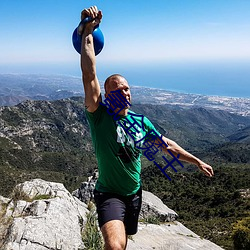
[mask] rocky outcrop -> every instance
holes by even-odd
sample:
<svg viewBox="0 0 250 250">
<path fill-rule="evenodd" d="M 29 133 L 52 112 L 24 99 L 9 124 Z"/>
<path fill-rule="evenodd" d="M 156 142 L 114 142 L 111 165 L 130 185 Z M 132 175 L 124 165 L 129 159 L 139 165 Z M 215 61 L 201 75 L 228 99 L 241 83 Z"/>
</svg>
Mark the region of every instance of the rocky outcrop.
<svg viewBox="0 0 250 250">
<path fill-rule="evenodd" d="M 150 250 L 154 249 L 163 250 L 223 250 L 222 248 L 215 244 L 207 240 L 201 238 L 190 230 L 188 229 L 179 222 L 175 221 L 176 222 L 167 223 L 159 225 L 151 224 L 147 224 L 139 223 L 139 228 L 137 234 L 133 236 L 131 240 L 128 241 L 128 245 L 127 250 Z"/>
<path fill-rule="evenodd" d="M 85 249 L 82 241 L 81 232 L 83 225 L 86 220 L 86 214 L 88 210 L 86 205 L 75 198 L 68 192 L 62 184 L 48 182 L 38 179 L 36 179 L 31 181 L 20 184 L 16 186 L 13 192 L 13 199 L 9 200 L 2 200 L 2 207 L 5 206 L 5 214 L 1 219 L 10 222 L 6 224 L 7 229 L 2 228 L 2 233 L 5 237 L 0 244 L 2 250 L 29 250 L 64 249 L 66 250 Z"/>
<path fill-rule="evenodd" d="M 76 197 L 80 200 L 85 203 L 88 203 L 89 201 L 93 201 L 94 195 L 94 191 L 95 185 L 99 175 L 98 172 L 97 168 L 95 171 L 94 169 L 93 175 L 89 177 L 87 181 L 81 183 L 80 187 L 76 190 L 72 192 L 72 195 Z"/>
<path fill-rule="evenodd" d="M 48 182 L 40 179 L 35 179 L 19 184 L 14 188 L 11 199 L 0 196 L 0 250 L 7 250 L 76 250 L 85 249 L 82 236 L 89 211 L 86 204 L 70 194 L 61 183 Z M 142 212 L 140 220 L 145 222 L 140 222 L 138 233 L 130 238 L 128 244 L 127 250 L 150 249 L 161 249 L 184 250 L 203 249 L 218 250 L 223 249 L 207 240 L 202 239 L 191 231 L 175 220 L 177 218 L 177 214 L 162 203 L 161 200 L 149 192 L 143 191 L 143 201 Z M 158 225 L 149 223 L 148 217 L 157 218 Z M 94 178 L 89 178 L 84 187 L 94 183 Z M 88 200 L 92 197 L 88 195 L 84 200 Z"/>
<path fill-rule="evenodd" d="M 163 222 L 169 222 L 174 221 L 176 220 L 178 216 L 176 212 L 169 208 L 156 196 L 150 192 L 144 191 L 143 190 L 142 201 L 142 206 L 140 214 L 140 219 L 148 220 L 147 219 L 147 218 L 154 217 L 156 217 L 158 221 Z"/>
</svg>

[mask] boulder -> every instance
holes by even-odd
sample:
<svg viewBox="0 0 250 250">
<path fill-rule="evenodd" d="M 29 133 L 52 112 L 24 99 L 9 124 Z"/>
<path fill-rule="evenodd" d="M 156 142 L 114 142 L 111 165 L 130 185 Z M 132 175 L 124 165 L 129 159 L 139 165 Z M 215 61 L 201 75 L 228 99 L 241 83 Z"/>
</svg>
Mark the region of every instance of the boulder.
<svg viewBox="0 0 250 250">
<path fill-rule="evenodd" d="M 89 176 L 87 181 L 81 183 L 80 187 L 76 190 L 72 192 L 72 194 L 75 198 L 76 197 L 83 202 L 87 204 L 89 201 L 93 201 L 94 197 L 94 191 L 96 182 L 98 178 L 98 170 L 96 169 L 93 174 L 93 176 Z"/>
<path fill-rule="evenodd" d="M 5 233 L 5 237 L 0 244 L 1 249 L 8 250 L 39 250 L 52 249 L 75 250 L 84 249 L 84 246 L 81 234 L 83 226 L 86 220 L 86 214 L 88 210 L 86 205 L 75 198 L 66 190 L 63 184 L 48 182 L 38 179 L 33 179 L 35 180 L 25 182 L 16 186 L 12 194 L 13 200 L 5 200 L 5 215 L 2 217 L 6 220 L 10 222 L 7 226 L 7 234 L 6 229 L 1 231 Z"/>
<path fill-rule="evenodd" d="M 156 196 L 153 193 L 146 191 L 143 190 L 142 195 L 142 206 L 140 214 L 140 219 L 144 220 L 151 217 L 155 217 L 157 220 L 161 222 L 174 221 L 177 219 L 178 215 L 175 211 L 169 208 Z"/>
</svg>

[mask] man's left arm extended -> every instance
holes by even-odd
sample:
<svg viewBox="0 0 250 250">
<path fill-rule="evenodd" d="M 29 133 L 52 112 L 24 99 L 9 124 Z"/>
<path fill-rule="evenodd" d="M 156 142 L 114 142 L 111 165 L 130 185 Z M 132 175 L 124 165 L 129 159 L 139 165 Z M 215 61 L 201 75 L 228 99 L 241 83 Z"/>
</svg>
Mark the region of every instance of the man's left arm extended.
<svg viewBox="0 0 250 250">
<path fill-rule="evenodd" d="M 194 164 L 207 176 L 211 177 L 214 175 L 213 168 L 209 165 L 202 161 L 201 160 L 185 150 L 175 142 L 163 136 L 162 135 L 162 139 L 168 146 L 169 147 L 164 147 L 163 150 L 165 153 L 170 154 L 169 151 L 176 157 L 182 161 L 188 162 Z"/>
</svg>

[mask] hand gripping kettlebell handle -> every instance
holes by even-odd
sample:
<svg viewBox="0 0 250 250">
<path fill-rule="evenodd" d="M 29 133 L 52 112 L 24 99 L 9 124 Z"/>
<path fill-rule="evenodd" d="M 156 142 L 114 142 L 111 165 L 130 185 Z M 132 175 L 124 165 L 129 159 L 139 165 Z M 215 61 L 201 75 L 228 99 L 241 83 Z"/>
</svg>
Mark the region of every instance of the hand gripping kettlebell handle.
<svg viewBox="0 0 250 250">
<path fill-rule="evenodd" d="M 86 17 L 80 22 L 78 26 L 74 31 L 72 35 L 72 42 L 75 49 L 80 55 L 81 53 L 81 49 L 82 35 L 79 35 L 78 30 L 78 29 L 82 24 L 83 26 L 83 28 L 82 33 L 83 33 L 86 23 L 91 22 L 93 19 L 90 17 Z M 94 27 L 93 34 L 92 32 L 94 44 L 95 55 L 98 55 L 101 51 L 103 49 L 104 43 L 104 37 L 102 32 L 99 27 L 99 24 L 98 24 Z"/>
</svg>

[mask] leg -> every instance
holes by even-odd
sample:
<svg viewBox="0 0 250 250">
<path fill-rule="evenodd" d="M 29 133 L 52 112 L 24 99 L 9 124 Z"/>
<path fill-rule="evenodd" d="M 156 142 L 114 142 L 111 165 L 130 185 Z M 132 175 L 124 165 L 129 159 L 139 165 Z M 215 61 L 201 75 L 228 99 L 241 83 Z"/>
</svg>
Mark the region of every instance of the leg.
<svg viewBox="0 0 250 250">
<path fill-rule="evenodd" d="M 113 220 L 106 222 L 101 228 L 101 229 L 105 243 L 105 250 L 123 250 L 126 248 L 127 240 L 127 236 L 125 232 L 125 229 L 124 224 L 122 221 L 118 220 Z"/>
<path fill-rule="evenodd" d="M 124 223 L 123 224 L 125 213 L 126 207 L 124 202 L 117 195 L 106 193 L 99 192 L 95 189 L 94 194 L 95 202 L 97 207 L 98 219 L 99 225 L 101 229 L 105 243 L 105 250 L 122 250 L 126 249 L 127 239 L 127 235 L 126 235 Z"/>
<path fill-rule="evenodd" d="M 131 196 L 127 197 L 126 205 L 126 209 L 124 221 L 125 226 L 127 235 L 135 235 L 138 229 L 138 221 L 141 207 L 142 201 L 142 189 L 140 188 L 136 194 Z"/>
</svg>

